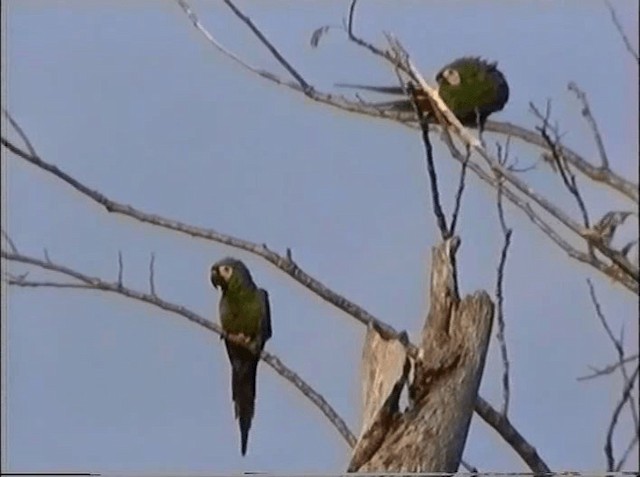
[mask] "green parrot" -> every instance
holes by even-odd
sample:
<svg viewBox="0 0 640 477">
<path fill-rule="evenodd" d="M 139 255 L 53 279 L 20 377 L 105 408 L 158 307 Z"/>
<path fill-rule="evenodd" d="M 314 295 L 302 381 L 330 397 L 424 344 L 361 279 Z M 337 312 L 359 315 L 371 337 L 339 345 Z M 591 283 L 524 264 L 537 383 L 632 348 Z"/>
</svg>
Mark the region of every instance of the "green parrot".
<svg viewBox="0 0 640 477">
<path fill-rule="evenodd" d="M 483 128 L 488 116 L 494 112 L 502 110 L 509 98 L 509 88 L 505 78 L 495 62 L 491 63 L 476 57 L 462 57 L 443 67 L 436 75 L 439 95 L 462 124 L 466 126 Z M 362 89 L 381 93 L 396 94 L 406 94 L 401 86 L 382 87 L 353 84 L 337 84 L 336 86 Z M 413 105 L 411 99 L 404 99 L 393 101 L 373 104 L 377 107 L 394 111 L 413 111 Z M 431 123 L 435 120 L 431 106 L 426 94 L 417 91 L 417 101 L 423 113 Z"/>
<path fill-rule="evenodd" d="M 268 294 L 265 290 L 257 287 L 247 267 L 239 260 L 228 257 L 213 264 L 211 268 L 210 277 L 213 287 L 221 289 L 222 295 L 219 304 L 219 314 L 222 327 L 225 332 L 245 342 L 254 352 L 225 338 L 225 343 L 231 366 L 231 377 L 232 398 L 234 405 L 235 417 L 239 422 L 241 438 L 241 455 L 245 455 L 247 446 L 248 436 L 255 408 L 256 375 L 260 354 L 266 342 L 272 335 Z"/>
</svg>

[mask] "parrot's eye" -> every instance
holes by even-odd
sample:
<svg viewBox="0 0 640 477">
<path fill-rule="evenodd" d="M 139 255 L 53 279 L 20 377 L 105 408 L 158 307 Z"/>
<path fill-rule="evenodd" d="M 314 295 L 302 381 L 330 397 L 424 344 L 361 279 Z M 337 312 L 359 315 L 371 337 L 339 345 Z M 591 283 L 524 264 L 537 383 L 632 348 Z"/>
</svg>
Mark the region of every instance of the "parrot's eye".
<svg viewBox="0 0 640 477">
<path fill-rule="evenodd" d="M 454 86 L 458 86 L 460 83 L 460 76 L 457 70 L 448 68 L 442 72 L 442 75 L 447 82 L 451 85 Z"/>
<path fill-rule="evenodd" d="M 219 267 L 219 272 L 222 278 L 228 281 L 231 276 L 233 272 L 233 268 L 227 265 L 223 265 Z"/>
</svg>

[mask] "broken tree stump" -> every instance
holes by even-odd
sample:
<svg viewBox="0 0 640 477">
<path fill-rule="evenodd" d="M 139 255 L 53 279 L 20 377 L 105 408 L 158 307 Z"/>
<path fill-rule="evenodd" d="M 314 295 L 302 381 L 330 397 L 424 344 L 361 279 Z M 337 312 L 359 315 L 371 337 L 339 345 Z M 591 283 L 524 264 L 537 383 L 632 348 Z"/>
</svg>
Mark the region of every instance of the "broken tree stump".
<svg viewBox="0 0 640 477">
<path fill-rule="evenodd" d="M 430 287 L 430 308 L 423 327 L 421 346 L 417 349 L 408 343 L 406 335 L 396 339 L 383 339 L 372 325 L 368 328 L 363 351 L 363 405 L 364 409 L 362 430 L 353 452 L 347 472 L 457 472 L 461 460 L 485 363 L 494 313 L 494 303 L 484 290 L 460 299 L 457 286 L 455 256 L 461 240 L 453 236 L 433 248 Z M 409 406 L 404 410 L 399 409 L 400 394 L 406 385 L 408 390 Z"/>
</svg>

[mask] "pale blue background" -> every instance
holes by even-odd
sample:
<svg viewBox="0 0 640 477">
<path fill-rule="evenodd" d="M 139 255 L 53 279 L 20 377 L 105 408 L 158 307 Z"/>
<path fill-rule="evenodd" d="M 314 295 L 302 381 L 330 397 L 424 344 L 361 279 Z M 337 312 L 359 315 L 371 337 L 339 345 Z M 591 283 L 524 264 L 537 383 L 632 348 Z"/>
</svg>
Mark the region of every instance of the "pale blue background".
<svg viewBox="0 0 640 477">
<path fill-rule="evenodd" d="M 35 143 L 42 157 L 116 200 L 153 212 L 269 245 L 279 252 L 290 246 L 303 269 L 399 329 L 418 334 L 428 303 L 426 295 L 430 247 L 437 241 L 419 135 L 400 126 L 344 113 L 312 102 L 247 73 L 208 45 L 174 2 L 23 1 L 6 3 L 7 106 Z M 241 472 L 339 472 L 347 466 L 350 450 L 326 419 L 301 395 L 266 366 L 260 366 L 258 403 L 246 458 L 240 457 L 237 425 L 233 419 L 226 354 L 217 337 L 182 319 L 122 298 L 97 292 L 9 289 L 7 323 L 7 471 Z M 149 254 L 156 252 L 156 288 L 161 295 L 215 320 L 218 296 L 207 281 L 210 263 L 230 253 L 244 260 L 271 296 L 275 334 L 268 346 L 328 399 L 357 434 L 359 423 L 359 363 L 364 327 L 311 294 L 261 259 L 222 246 L 163 231 L 105 212 L 58 180 L 9 155 L 2 160 L 8 179 L 8 230 L 23 253 L 40 255 L 45 246 L 53 259 L 95 275 L 116 279 L 118 249 L 124 254 L 126 285 L 146 290 Z M 592 159 L 596 150 L 575 98 L 565 90 L 568 81 L 575 79 L 588 94 L 602 130 L 613 168 L 637 181 L 637 66 L 625 50 L 603 3 L 595 1 L 514 1 L 362 2 L 357 26 L 362 35 L 382 42 L 382 30 L 396 33 L 429 78 L 447 61 L 465 54 L 479 54 L 499 62 L 511 85 L 510 103 L 496 118 L 534 127 L 527 102 L 551 99 L 567 143 Z M 512 421 L 553 469 L 602 470 L 604 435 L 622 384 L 617 375 L 579 384 L 575 379 L 591 366 L 613 362 L 616 355 L 595 317 L 584 280 L 593 272 L 566 257 L 520 214 L 508 206 L 508 220 L 515 230 L 507 274 L 505 311 L 512 370 Z M 309 46 L 310 32 L 326 23 L 340 24 L 348 1 L 245 1 L 240 4 L 308 80 L 323 91 L 339 81 L 392 83 L 393 71 L 333 30 L 316 51 Z M 461 219 L 460 279 L 463 292 L 493 288 L 501 240 L 492 191 L 471 174 Z M 204 23 L 222 43 L 250 62 L 280 73 L 281 68 L 221 2 L 193 2 Z M 497 434 L 475 416 L 464 457 L 482 470 L 527 470 Z M 637 304 L 634 295 L 597 276 L 595 284 L 616 334 L 624 326 L 628 349 L 637 350 Z M 559 201 L 577 217 L 576 208 L 561 188 L 559 179 L 542 167 L 526 176 L 536 188 Z M 482 395 L 499 406 L 501 366 L 494 339 L 482 384 Z M 437 145 L 436 152 L 444 203 L 450 211 L 459 169 Z M 595 217 L 626 203 L 599 187 L 585 194 Z M 618 1 L 614 4 L 631 39 L 638 38 L 637 2 Z M 536 161 L 539 151 L 527 146 L 513 148 L 522 165 Z M 632 426 L 625 410 L 617 455 L 627 443 Z M 490 146 L 503 137 L 486 136 Z"/>
</svg>

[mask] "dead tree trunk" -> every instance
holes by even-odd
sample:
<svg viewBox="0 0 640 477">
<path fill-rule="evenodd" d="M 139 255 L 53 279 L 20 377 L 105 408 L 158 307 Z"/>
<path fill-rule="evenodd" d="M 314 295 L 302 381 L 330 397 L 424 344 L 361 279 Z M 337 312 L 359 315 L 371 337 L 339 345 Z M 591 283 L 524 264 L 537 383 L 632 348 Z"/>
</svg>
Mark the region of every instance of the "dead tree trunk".
<svg viewBox="0 0 640 477">
<path fill-rule="evenodd" d="M 347 472 L 456 472 L 460 463 L 484 367 L 494 313 L 494 305 L 488 294 L 482 290 L 460 300 L 457 289 L 455 257 L 460 241 L 456 236 L 433 248 L 430 290 L 430 307 L 422 332 L 422 343 L 418 349 L 408 344 L 405 335 L 399 340 L 384 340 L 373 326 L 368 329 L 363 352 L 363 405 L 364 409 L 362 429 Z M 399 399 L 404 386 L 408 386 L 409 406 L 402 412 L 399 408 Z"/>
</svg>

